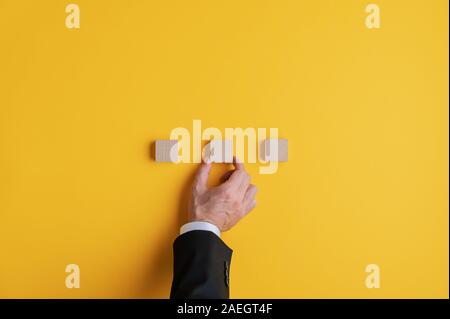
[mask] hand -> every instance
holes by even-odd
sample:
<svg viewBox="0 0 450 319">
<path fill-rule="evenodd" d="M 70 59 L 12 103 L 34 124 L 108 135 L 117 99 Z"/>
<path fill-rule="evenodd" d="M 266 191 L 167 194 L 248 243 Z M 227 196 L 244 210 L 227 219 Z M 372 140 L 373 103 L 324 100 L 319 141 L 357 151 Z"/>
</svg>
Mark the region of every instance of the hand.
<svg viewBox="0 0 450 319">
<path fill-rule="evenodd" d="M 207 185 L 208 178 L 211 167 L 211 163 L 202 163 L 198 169 L 193 184 L 188 218 L 189 222 L 196 221 L 203 221 L 211 223 L 218 227 L 221 231 L 225 231 L 231 228 L 254 208 L 256 204 L 255 196 L 258 190 L 255 185 L 250 184 L 250 177 L 246 171 L 243 164 L 234 159 L 234 163 L 235 169 L 228 172 L 221 178 L 222 185 L 210 188 Z"/>
</svg>

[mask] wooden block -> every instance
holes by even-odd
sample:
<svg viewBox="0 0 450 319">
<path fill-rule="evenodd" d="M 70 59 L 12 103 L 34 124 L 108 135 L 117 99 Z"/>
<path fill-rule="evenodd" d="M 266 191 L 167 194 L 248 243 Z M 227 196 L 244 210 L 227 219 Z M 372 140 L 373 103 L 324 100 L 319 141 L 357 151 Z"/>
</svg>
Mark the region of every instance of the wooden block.
<svg viewBox="0 0 450 319">
<path fill-rule="evenodd" d="M 231 140 L 212 140 L 204 147 L 202 156 L 204 161 L 208 161 L 208 160 L 212 163 L 233 163 L 233 144 Z"/>
<path fill-rule="evenodd" d="M 286 162 L 288 159 L 288 139 L 267 139 L 262 141 L 261 145 L 260 154 L 262 159 L 266 161 L 273 162 Z"/>
<path fill-rule="evenodd" d="M 178 140 L 156 140 L 155 147 L 155 160 L 158 162 L 178 162 Z"/>
</svg>

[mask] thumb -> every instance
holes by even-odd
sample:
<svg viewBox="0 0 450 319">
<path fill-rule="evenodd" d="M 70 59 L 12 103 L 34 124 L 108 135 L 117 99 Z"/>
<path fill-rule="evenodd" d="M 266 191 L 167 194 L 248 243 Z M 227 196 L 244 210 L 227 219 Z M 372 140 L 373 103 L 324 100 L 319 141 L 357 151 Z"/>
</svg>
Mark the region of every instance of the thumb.
<svg viewBox="0 0 450 319">
<path fill-rule="evenodd" d="M 208 189 L 208 188 L 207 184 L 209 175 L 211 168 L 211 164 L 209 163 L 201 163 L 195 175 L 194 181 L 193 190 L 199 193 L 202 193 Z"/>
</svg>

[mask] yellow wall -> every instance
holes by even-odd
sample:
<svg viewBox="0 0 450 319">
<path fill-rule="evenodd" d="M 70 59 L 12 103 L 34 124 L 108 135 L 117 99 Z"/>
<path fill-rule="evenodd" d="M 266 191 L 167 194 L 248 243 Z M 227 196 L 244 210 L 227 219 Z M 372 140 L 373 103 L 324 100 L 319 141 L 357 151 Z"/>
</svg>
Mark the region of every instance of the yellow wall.
<svg viewBox="0 0 450 319">
<path fill-rule="evenodd" d="M 70 30 L 65 27 L 67 1 L 0 1 L 0 297 L 167 297 L 171 279 L 172 256 L 171 245 L 185 214 L 184 199 L 195 164 L 160 164 L 150 160 L 149 149 L 153 140 L 168 137 L 174 127 L 191 127 L 193 118 L 202 120 L 203 127 L 278 127 L 281 137 L 289 138 L 290 158 L 274 175 L 258 175 L 258 164 L 246 165 L 259 189 L 257 209 L 223 238 L 234 251 L 231 273 L 231 297 L 343 298 L 448 297 L 449 282 L 448 151 L 448 1 L 376 0 L 381 9 L 381 29 L 370 30 L 364 25 L 366 1 L 354 0 L 336 1 L 260 1 L 181 0 L 177 1 L 75 1 L 81 8 L 81 30 Z M 81 267 L 81 289 L 65 288 L 65 265 L 76 262 Z M 367 289 L 364 282 L 366 264 L 377 263 L 381 269 L 381 289 Z M 215 178 L 225 168 L 216 166 L 213 174 Z"/>
</svg>

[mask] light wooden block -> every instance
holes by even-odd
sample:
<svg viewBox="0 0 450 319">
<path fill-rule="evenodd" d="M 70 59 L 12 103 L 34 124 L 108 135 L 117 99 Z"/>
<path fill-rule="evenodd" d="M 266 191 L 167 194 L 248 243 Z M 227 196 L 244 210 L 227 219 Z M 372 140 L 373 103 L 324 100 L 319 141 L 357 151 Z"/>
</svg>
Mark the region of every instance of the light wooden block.
<svg viewBox="0 0 450 319">
<path fill-rule="evenodd" d="M 262 141 L 260 151 L 261 158 L 266 161 L 271 162 L 288 162 L 288 139 L 267 139 Z"/>
<path fill-rule="evenodd" d="M 212 163 L 233 163 L 233 144 L 231 140 L 211 140 L 204 148 L 202 156 L 204 161 L 208 161 Z"/>
<path fill-rule="evenodd" d="M 155 160 L 158 162 L 174 162 L 174 163 L 178 161 L 178 140 L 156 140 L 155 147 Z"/>
</svg>

